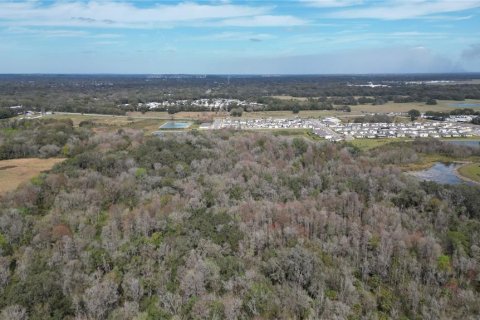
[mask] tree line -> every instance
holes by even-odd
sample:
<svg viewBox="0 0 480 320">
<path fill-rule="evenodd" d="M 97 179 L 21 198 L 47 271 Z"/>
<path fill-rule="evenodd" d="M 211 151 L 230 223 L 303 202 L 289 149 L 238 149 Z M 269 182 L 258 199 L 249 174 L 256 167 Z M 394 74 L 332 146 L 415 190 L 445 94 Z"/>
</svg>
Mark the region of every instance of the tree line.
<svg viewBox="0 0 480 320">
<path fill-rule="evenodd" d="M 466 75 L 431 75 L 419 77 L 414 75 L 404 76 L 399 75 L 383 76 L 328 76 L 234 77 L 211 76 L 201 77 L 161 77 L 139 76 L 68 76 L 2 75 L 0 79 L 0 107 L 7 107 L 21 105 L 30 110 L 39 110 L 90 113 L 123 114 L 128 111 L 143 111 L 141 104 L 152 102 L 223 98 L 237 99 L 253 102 L 266 103 L 266 110 L 292 110 L 292 103 L 304 110 L 329 110 L 332 105 L 381 104 L 391 101 L 398 103 L 419 102 L 435 104 L 437 100 L 451 100 L 480 99 L 480 85 L 466 81 L 472 76 Z M 272 98 L 276 96 L 289 96 L 316 99 L 320 101 L 310 101 L 299 103 L 295 101 L 285 102 Z M 452 83 L 434 84 L 412 84 L 407 81 L 423 81 L 437 79 L 456 81 Z M 184 106 L 175 107 L 175 111 L 199 111 L 198 107 L 188 103 Z M 360 86 L 371 81 L 384 85 L 380 87 Z"/>
</svg>

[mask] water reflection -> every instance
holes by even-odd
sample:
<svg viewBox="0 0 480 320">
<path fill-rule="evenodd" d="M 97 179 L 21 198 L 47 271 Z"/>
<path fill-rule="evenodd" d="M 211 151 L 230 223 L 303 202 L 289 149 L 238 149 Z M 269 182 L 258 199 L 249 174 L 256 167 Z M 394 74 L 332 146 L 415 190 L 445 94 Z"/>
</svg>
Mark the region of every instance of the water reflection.
<svg viewBox="0 0 480 320">
<path fill-rule="evenodd" d="M 463 183 L 472 184 L 465 181 L 458 177 L 456 173 L 456 169 L 460 167 L 460 164 L 450 163 L 449 164 L 443 163 L 436 163 L 431 167 L 427 169 L 419 171 L 409 172 L 414 176 L 421 180 L 433 181 L 442 184 L 459 184 Z"/>
</svg>

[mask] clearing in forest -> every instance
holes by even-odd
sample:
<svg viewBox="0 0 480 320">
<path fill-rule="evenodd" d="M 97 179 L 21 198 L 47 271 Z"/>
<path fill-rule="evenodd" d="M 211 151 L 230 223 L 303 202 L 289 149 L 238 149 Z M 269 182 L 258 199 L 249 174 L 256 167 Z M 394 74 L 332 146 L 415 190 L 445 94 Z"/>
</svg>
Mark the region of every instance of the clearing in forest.
<svg viewBox="0 0 480 320">
<path fill-rule="evenodd" d="M 20 184 L 29 180 L 44 171 L 49 170 L 56 164 L 65 160 L 62 158 L 51 158 L 47 159 L 31 158 L 25 158 L 23 159 L 13 159 L 0 161 L 0 194 L 16 189 Z"/>
</svg>

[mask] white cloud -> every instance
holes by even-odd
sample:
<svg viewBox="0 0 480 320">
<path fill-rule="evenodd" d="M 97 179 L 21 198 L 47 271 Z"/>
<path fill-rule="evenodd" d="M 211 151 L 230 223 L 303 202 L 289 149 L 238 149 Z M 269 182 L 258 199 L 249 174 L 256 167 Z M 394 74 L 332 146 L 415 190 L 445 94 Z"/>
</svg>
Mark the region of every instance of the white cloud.
<svg viewBox="0 0 480 320">
<path fill-rule="evenodd" d="M 291 16 L 285 16 L 263 15 L 247 17 L 238 18 L 226 19 L 218 23 L 224 26 L 247 27 L 268 27 L 281 26 L 286 27 L 306 25 L 307 21 Z"/>
<path fill-rule="evenodd" d="M 4 30 L 4 34 L 11 34 L 17 36 L 49 37 L 49 38 L 62 37 L 85 37 L 99 39 L 116 39 L 124 37 L 120 34 L 108 33 L 98 33 L 94 34 L 83 30 L 68 29 L 52 28 L 41 28 L 21 27 L 15 26 L 13 27 L 9 27 Z"/>
<path fill-rule="evenodd" d="M 79 30 L 59 29 L 48 29 L 50 30 L 42 29 L 36 29 L 21 27 L 9 27 L 4 31 L 9 34 L 22 35 L 32 36 L 39 37 L 37 36 L 50 37 L 83 37 L 88 35 L 88 33 L 84 31 Z"/>
<path fill-rule="evenodd" d="M 194 38 L 194 40 L 207 41 L 252 41 L 257 42 L 266 40 L 275 39 L 276 37 L 270 34 L 263 33 L 245 32 L 222 32 L 220 33 L 216 33 Z"/>
<path fill-rule="evenodd" d="M 436 21 L 457 21 L 468 20 L 474 17 L 473 15 L 464 16 L 460 16 L 442 15 L 436 15 L 432 16 L 428 16 L 424 18 L 424 19 Z"/>
<path fill-rule="evenodd" d="M 344 7 L 356 5 L 363 3 L 363 0 L 303 0 L 301 1 L 307 5 L 317 7 Z"/>
<path fill-rule="evenodd" d="M 273 10 L 273 6 L 253 6 L 224 3 L 218 4 L 206 4 L 190 2 L 186 2 L 175 4 L 164 4 L 145 7 L 136 6 L 134 2 L 130 3 L 111 1 L 91 1 L 85 2 L 77 0 L 68 2 L 59 1 L 48 5 L 42 5 L 37 2 L 0 2 L 0 24 L 13 26 L 63 26 L 86 27 L 99 27 L 148 28 L 171 27 L 178 25 L 185 25 L 212 22 L 216 22 L 220 25 L 251 26 L 246 25 L 248 21 L 256 23 L 252 26 L 282 26 L 284 21 L 289 25 L 303 24 L 303 20 L 289 16 L 281 16 L 267 15 Z"/>
<path fill-rule="evenodd" d="M 377 1 L 366 7 L 356 8 L 355 10 L 351 9 L 340 10 L 327 15 L 332 18 L 355 19 L 363 18 L 368 19 L 394 20 L 409 19 L 434 15 L 450 13 L 463 11 L 480 7 L 480 0 L 413 0 L 407 1 L 395 0 L 391 0 L 386 3 L 379 4 Z"/>
<path fill-rule="evenodd" d="M 424 43 L 430 41 L 435 41 L 447 39 L 453 36 L 451 33 L 429 32 L 408 31 L 390 32 L 385 33 L 379 32 L 365 32 L 354 30 L 346 30 L 332 34 L 325 34 L 319 33 L 305 34 L 300 36 L 296 36 L 290 40 L 293 44 L 303 45 L 316 44 L 327 43 L 331 45 L 346 45 L 358 47 L 364 47 L 367 43 L 370 45 L 378 45 L 386 42 L 397 45 L 412 45 L 418 43 Z"/>
</svg>

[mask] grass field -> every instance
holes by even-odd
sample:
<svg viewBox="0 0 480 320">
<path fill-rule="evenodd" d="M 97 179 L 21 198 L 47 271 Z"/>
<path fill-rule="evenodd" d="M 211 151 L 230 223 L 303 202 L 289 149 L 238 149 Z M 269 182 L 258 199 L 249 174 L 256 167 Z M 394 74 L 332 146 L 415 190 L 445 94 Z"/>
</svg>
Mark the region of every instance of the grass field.
<svg viewBox="0 0 480 320">
<path fill-rule="evenodd" d="M 438 100 L 436 105 L 428 105 L 425 103 L 416 102 L 406 103 L 395 103 L 392 101 L 382 105 L 373 105 L 369 104 L 361 105 L 357 105 L 351 106 L 352 112 L 356 111 L 361 112 L 404 112 L 408 111 L 412 109 L 417 109 L 420 111 L 450 111 L 455 109 L 459 107 L 451 106 L 451 104 L 461 103 L 472 104 L 476 104 L 480 103 L 480 100 L 471 99 L 467 99 L 464 101 L 442 100 Z M 282 96 L 276 96 L 276 98 L 283 100 L 306 101 L 307 98 L 298 97 Z"/>
<path fill-rule="evenodd" d="M 0 161 L 0 194 L 16 189 L 20 184 L 27 181 L 36 176 L 43 171 L 49 170 L 56 164 L 65 160 L 66 159 L 54 158 L 47 159 L 31 158 L 27 158 L 23 159 L 13 159 Z"/>
<path fill-rule="evenodd" d="M 214 118 L 219 118 L 229 116 L 228 112 L 213 112 L 209 111 L 195 112 L 180 112 L 173 114 L 169 114 L 166 112 L 153 111 L 149 111 L 145 113 L 137 112 L 127 112 L 127 116 L 137 119 L 146 118 L 153 118 L 165 120 L 192 120 L 205 121 L 205 122 L 209 121 L 213 121 Z"/>
<path fill-rule="evenodd" d="M 281 95 L 277 96 L 271 96 L 271 98 L 273 98 L 281 100 L 291 100 L 302 101 L 306 101 L 309 99 L 306 97 L 296 97 L 285 95 Z"/>
<path fill-rule="evenodd" d="M 399 103 L 389 102 L 383 105 L 363 105 L 351 106 L 352 112 L 358 112 L 362 113 L 367 112 L 407 112 L 412 109 L 416 109 L 421 112 L 432 111 L 445 112 L 454 110 L 459 108 L 454 106 L 450 106 L 450 104 L 458 103 L 458 101 L 439 100 L 436 105 L 427 105 L 424 103 L 412 102 L 414 103 Z M 479 100 L 466 100 L 461 103 L 479 103 Z"/>
<path fill-rule="evenodd" d="M 362 150 L 369 150 L 390 143 L 402 141 L 406 141 L 409 139 L 399 138 L 393 138 L 391 139 L 357 139 L 349 141 L 350 144 Z"/>
<path fill-rule="evenodd" d="M 458 171 L 460 175 L 468 179 L 478 182 L 480 182 L 480 163 L 470 163 L 459 168 Z"/>
<path fill-rule="evenodd" d="M 464 101 L 440 100 L 437 101 L 437 105 L 428 105 L 425 103 L 414 102 L 410 103 L 395 103 L 391 101 L 383 105 L 373 105 L 369 104 L 363 105 L 356 105 L 350 106 L 352 111 L 351 113 L 346 113 L 332 110 L 322 111 L 324 110 L 316 111 L 301 111 L 300 115 L 304 114 L 306 116 L 310 115 L 315 116 L 326 114 L 333 115 L 357 115 L 366 113 L 393 112 L 407 112 L 412 109 L 416 109 L 422 112 L 431 111 L 448 112 L 459 108 L 451 105 L 452 104 L 459 103 L 476 104 L 480 103 L 480 100 L 468 99 Z M 285 100 L 305 101 L 307 98 L 285 96 L 278 96 L 274 98 Z M 293 113 L 287 111 L 290 115 Z"/>
<path fill-rule="evenodd" d="M 156 130 L 160 125 L 169 120 L 186 120 L 204 122 L 210 122 L 217 118 L 224 118 L 229 116 L 229 112 L 180 112 L 172 115 L 165 112 L 150 111 L 145 113 L 137 112 L 128 112 L 126 116 L 101 115 L 65 114 L 58 113 L 47 117 L 64 118 L 71 118 L 77 126 L 82 120 L 92 120 L 100 125 L 113 126 L 129 126 L 137 128 L 144 128 L 148 131 Z M 336 116 L 345 120 L 363 115 L 366 113 L 373 113 L 406 112 L 412 109 L 416 109 L 422 112 L 431 110 L 434 111 L 447 112 L 458 108 L 450 105 L 459 102 L 443 100 L 436 105 L 427 105 L 424 103 L 397 103 L 389 102 L 383 105 L 361 105 L 351 106 L 351 113 L 333 110 L 311 110 L 301 111 L 297 114 L 294 114 L 290 111 L 268 111 L 244 112 L 241 119 L 276 118 L 291 118 L 295 117 L 308 118 L 315 118 L 331 116 Z M 480 103 L 480 100 L 466 100 L 461 103 Z M 282 97 L 282 99 L 287 99 L 290 97 Z M 294 98 L 297 99 L 306 99 L 304 98 Z"/>
<path fill-rule="evenodd" d="M 229 116 L 229 112 L 180 112 L 172 115 L 165 112 L 150 111 L 145 113 L 137 112 L 129 112 L 124 116 L 85 114 L 75 114 L 57 113 L 45 116 L 60 119 L 71 119 L 77 127 L 81 121 L 90 120 L 94 122 L 98 131 L 107 130 L 116 130 L 120 128 L 128 128 L 144 130 L 147 134 L 158 130 L 161 125 L 167 121 L 175 120 L 184 121 L 192 121 L 195 123 L 187 130 L 198 129 L 198 123 L 205 122 L 211 122 L 215 119 L 225 118 Z M 417 109 L 423 112 L 430 110 L 446 112 L 457 108 L 449 104 L 459 103 L 455 101 L 438 101 L 438 104 L 433 106 L 422 103 L 396 103 L 390 102 L 384 105 L 363 105 L 351 106 L 352 112 L 348 113 L 334 110 L 311 110 L 301 111 L 297 114 L 294 114 L 290 111 L 268 111 L 244 112 L 241 119 L 278 118 L 292 118 L 296 117 L 305 118 L 319 118 L 331 116 L 335 116 L 346 122 L 350 121 L 354 118 L 364 115 L 365 113 L 390 112 L 405 112 L 411 109 Z M 392 141 L 390 138 L 385 141 L 368 139 L 354 142 L 360 149 L 369 149 Z M 466 100 L 461 103 L 480 103 L 480 100 Z M 410 121 L 409 119 L 402 117 L 396 117 L 395 121 Z M 282 99 L 287 99 L 290 97 L 282 97 Z"/>
<path fill-rule="evenodd" d="M 112 115 L 101 115 L 67 114 L 62 114 L 58 113 L 56 114 L 45 116 L 57 119 L 71 119 L 76 127 L 83 121 L 89 120 L 95 123 L 96 127 L 97 126 L 109 128 L 116 130 L 120 128 L 125 128 L 140 129 L 150 133 L 157 130 L 166 120 L 162 120 L 155 117 L 150 117 L 146 116 L 142 117 L 118 116 Z"/>
</svg>

